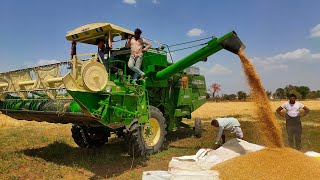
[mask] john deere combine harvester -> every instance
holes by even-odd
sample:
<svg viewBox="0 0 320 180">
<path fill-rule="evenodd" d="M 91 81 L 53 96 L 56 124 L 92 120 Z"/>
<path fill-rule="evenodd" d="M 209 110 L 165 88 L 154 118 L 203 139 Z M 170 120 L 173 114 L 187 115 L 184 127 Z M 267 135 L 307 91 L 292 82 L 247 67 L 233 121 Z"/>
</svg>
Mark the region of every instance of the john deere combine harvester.
<svg viewBox="0 0 320 180">
<path fill-rule="evenodd" d="M 141 70 L 146 73 L 145 79 L 138 81 L 138 84 L 132 84 L 132 78 L 133 72 L 126 66 L 130 55 L 130 49 L 123 48 L 113 49 L 108 53 L 108 66 L 104 65 L 103 61 L 97 53 L 73 55 L 71 59 L 64 62 L 7 72 L 0 74 L 0 112 L 16 119 L 26 120 L 43 121 L 54 123 L 72 123 L 72 136 L 76 144 L 83 148 L 88 148 L 105 144 L 112 132 L 124 137 L 128 143 L 128 150 L 130 154 L 140 155 L 157 153 L 163 146 L 167 131 L 174 131 L 179 127 L 190 127 L 182 122 L 182 118 L 191 119 L 191 113 L 206 102 L 206 85 L 204 76 L 199 74 L 196 69 L 190 66 L 200 61 L 206 61 L 207 57 L 223 49 L 236 53 L 239 49 L 244 47 L 234 31 L 219 38 L 214 37 L 206 43 L 204 47 L 175 63 L 168 63 L 167 58 L 167 52 L 159 48 L 152 48 L 145 52 Z M 73 42 L 97 45 L 100 39 L 105 39 L 106 35 L 113 39 L 126 40 L 133 32 L 109 23 L 92 23 L 80 27 L 67 33 L 66 39 Z M 65 75 L 61 73 L 70 69 Z M 201 121 L 196 121 L 197 126 Z"/>
</svg>

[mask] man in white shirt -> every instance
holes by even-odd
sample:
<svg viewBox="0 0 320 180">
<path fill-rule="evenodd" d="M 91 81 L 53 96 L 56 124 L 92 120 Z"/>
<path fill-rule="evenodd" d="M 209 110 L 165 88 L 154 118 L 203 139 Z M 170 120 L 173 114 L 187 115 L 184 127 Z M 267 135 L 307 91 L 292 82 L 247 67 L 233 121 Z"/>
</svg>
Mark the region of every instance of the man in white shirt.
<svg viewBox="0 0 320 180">
<path fill-rule="evenodd" d="M 125 47 L 127 48 L 131 48 L 131 54 L 128 63 L 128 67 L 135 72 L 133 77 L 133 81 L 135 84 L 135 80 L 136 82 L 138 76 L 142 76 L 140 77 L 144 78 L 142 77 L 146 74 L 140 70 L 143 58 L 143 53 L 147 51 L 151 46 L 151 44 L 143 38 L 140 37 L 142 33 L 143 32 L 139 29 L 136 29 L 134 32 L 134 37 L 130 36 L 127 41 Z M 146 47 L 143 46 L 146 45 Z"/>
<path fill-rule="evenodd" d="M 310 110 L 300 102 L 296 102 L 296 95 L 294 94 L 290 94 L 289 98 L 289 102 L 287 102 L 281 105 L 276 111 L 279 115 L 285 118 L 286 118 L 286 130 L 287 130 L 289 146 L 293 148 L 294 148 L 294 138 L 295 140 L 295 149 L 300 150 L 301 148 L 301 139 L 302 129 L 301 122 L 300 118 L 306 115 Z M 304 113 L 300 115 L 299 112 L 300 108 L 304 110 Z M 284 109 L 286 110 L 286 114 L 284 114 L 280 111 Z"/>
<path fill-rule="evenodd" d="M 231 117 L 229 118 L 218 118 L 211 121 L 211 125 L 219 128 L 219 129 L 215 142 L 213 149 L 217 149 L 220 145 L 219 144 L 220 139 L 222 138 L 223 143 L 225 143 L 225 139 L 224 130 L 228 131 L 232 133 L 235 133 L 237 138 L 242 139 L 243 139 L 243 133 L 241 127 L 240 129 L 240 124 L 238 120 L 235 118 Z"/>
</svg>

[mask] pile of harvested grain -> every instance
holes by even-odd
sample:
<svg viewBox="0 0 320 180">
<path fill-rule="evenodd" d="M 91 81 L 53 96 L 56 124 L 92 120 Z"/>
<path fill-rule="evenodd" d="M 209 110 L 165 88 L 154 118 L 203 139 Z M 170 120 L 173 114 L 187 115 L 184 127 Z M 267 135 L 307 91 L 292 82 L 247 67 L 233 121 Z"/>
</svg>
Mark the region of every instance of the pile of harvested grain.
<svg viewBox="0 0 320 180">
<path fill-rule="evenodd" d="M 288 148 L 267 148 L 262 150 L 246 154 L 247 155 L 240 156 L 218 164 L 211 169 L 218 170 L 221 179 L 320 179 L 320 161 L 315 159 L 316 158 L 309 157 L 298 151 Z"/>
<path fill-rule="evenodd" d="M 250 87 L 250 97 L 252 98 L 256 108 L 255 112 L 258 117 L 258 130 L 260 134 L 265 146 L 272 147 L 283 147 L 283 142 L 282 138 L 281 129 L 271 109 L 270 103 L 264 88 L 262 85 L 260 78 L 256 72 L 252 64 L 246 56 L 242 50 L 239 50 L 238 55 L 242 63 L 242 66 L 246 76 L 248 83 Z"/>
</svg>

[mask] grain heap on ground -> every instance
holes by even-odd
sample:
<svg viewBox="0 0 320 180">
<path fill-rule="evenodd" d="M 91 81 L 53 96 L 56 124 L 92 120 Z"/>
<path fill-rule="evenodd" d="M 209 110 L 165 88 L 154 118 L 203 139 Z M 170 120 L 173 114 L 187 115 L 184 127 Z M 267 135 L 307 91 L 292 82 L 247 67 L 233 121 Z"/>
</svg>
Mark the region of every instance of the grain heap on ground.
<svg viewBox="0 0 320 180">
<path fill-rule="evenodd" d="M 221 179 L 262 179 L 266 179 L 270 180 L 275 179 L 300 179 L 298 180 L 307 179 L 320 179 L 320 161 L 312 157 L 307 156 L 301 152 L 288 148 L 267 148 L 262 150 L 246 154 L 247 155 L 240 156 L 218 164 L 211 169 L 218 170 Z"/>
<path fill-rule="evenodd" d="M 256 72 L 252 64 L 246 56 L 242 50 L 239 50 L 238 55 L 241 61 L 243 69 L 247 79 L 250 89 L 250 95 L 255 105 L 255 112 L 258 118 L 258 130 L 260 134 L 265 146 L 270 147 L 283 147 L 283 141 L 280 127 L 271 109 L 270 103 L 264 88 L 262 85 L 260 78 Z"/>
</svg>

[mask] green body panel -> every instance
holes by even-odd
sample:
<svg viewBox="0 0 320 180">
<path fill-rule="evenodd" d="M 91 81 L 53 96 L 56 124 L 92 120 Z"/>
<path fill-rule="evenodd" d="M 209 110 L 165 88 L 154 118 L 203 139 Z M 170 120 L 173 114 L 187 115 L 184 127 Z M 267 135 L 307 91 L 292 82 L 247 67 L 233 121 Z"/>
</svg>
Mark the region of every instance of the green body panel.
<svg viewBox="0 0 320 180">
<path fill-rule="evenodd" d="M 205 77 L 201 75 L 199 76 L 193 76 L 189 77 L 189 84 L 192 88 L 193 89 L 205 89 L 206 91 L 206 86 Z"/>
<path fill-rule="evenodd" d="M 182 88 L 180 89 L 179 90 L 177 96 L 178 97 L 177 106 L 189 105 L 191 104 L 193 99 L 192 98 L 192 89 L 190 88 Z"/>
<path fill-rule="evenodd" d="M 148 50 L 148 52 L 145 52 L 143 58 L 143 66 L 142 64 L 143 69 L 147 69 L 147 67 L 151 65 L 156 66 L 163 67 L 167 67 L 168 62 L 167 61 L 167 57 L 166 52 L 162 51 L 157 51 L 153 49 L 152 50 Z M 147 70 L 146 73 L 148 73 Z"/>
<path fill-rule="evenodd" d="M 190 109 L 189 107 L 182 107 L 178 109 L 175 109 L 174 114 L 175 117 L 182 117 L 189 116 L 191 114 Z"/>
<path fill-rule="evenodd" d="M 206 61 L 207 57 L 215 53 L 224 48 L 232 52 L 236 52 L 243 45 L 234 32 L 231 32 L 218 39 L 214 38 L 208 42 L 206 46 L 198 50 L 177 62 L 173 64 L 168 62 L 166 52 L 155 49 L 150 49 L 144 53 L 144 57 L 141 70 L 146 73 L 144 81 L 138 81 L 138 85 L 132 85 L 131 80 L 134 72 L 130 69 L 127 66 L 130 55 L 130 50 L 125 48 L 112 51 L 114 64 L 118 69 L 115 71 L 108 69 L 110 82 L 101 92 L 93 92 L 67 89 L 68 93 L 72 96 L 73 100 L 51 102 L 45 97 L 35 100 L 24 100 L 11 98 L 10 100 L 0 101 L 1 109 L 37 111 L 48 111 L 60 113 L 65 112 L 80 113 L 81 115 L 98 121 L 101 125 L 110 127 L 110 131 L 128 126 L 136 119 L 141 125 L 149 120 L 149 116 L 148 105 L 156 106 L 163 114 L 166 120 L 168 130 L 172 131 L 176 130 L 179 126 L 185 126 L 181 123 L 183 118 L 191 118 L 191 113 L 205 103 L 206 99 L 206 85 L 204 76 L 197 74 L 183 72 L 183 70 L 200 61 Z M 181 77 L 188 77 L 188 88 L 181 86 Z M 93 121 L 87 121 L 89 125 Z M 119 73 L 120 68 L 123 73 Z"/>
<path fill-rule="evenodd" d="M 197 109 L 206 102 L 206 88 L 204 76 L 189 76 L 189 88 L 180 88 L 176 91 L 175 92 L 174 97 L 177 97 L 176 106 L 175 113 L 174 111 L 174 116 L 184 116 L 191 115 L 191 112 L 195 111 Z"/>
<path fill-rule="evenodd" d="M 137 97 L 133 96 L 126 96 L 119 94 L 115 94 L 108 99 L 107 103 L 102 106 L 104 109 L 103 113 L 105 114 L 101 117 L 101 118 L 100 122 L 106 125 L 110 123 L 115 123 L 120 122 L 126 125 L 130 124 L 131 120 L 136 116 L 138 115 L 137 108 Z"/>
<path fill-rule="evenodd" d="M 76 101 L 72 101 L 69 106 L 71 112 L 81 112 L 82 111 L 80 106 L 79 105 Z"/>
<path fill-rule="evenodd" d="M 87 111 L 92 113 L 93 112 L 101 106 L 98 103 L 105 98 L 106 98 L 107 95 L 100 94 L 96 93 L 85 92 L 77 91 L 71 91 L 69 90 L 68 92 L 74 99 L 79 105 L 81 107 L 86 109 Z"/>
<path fill-rule="evenodd" d="M 157 72 L 168 66 L 167 57 L 166 53 L 162 51 L 159 51 L 153 50 L 153 53 L 152 51 L 146 52 L 144 54 L 142 68 L 143 72 L 145 72 L 149 78 L 146 79 L 146 86 L 151 87 L 166 87 L 168 86 L 168 82 L 167 79 L 162 80 L 158 80 L 156 81 L 154 77 L 156 72 Z"/>
<path fill-rule="evenodd" d="M 128 90 L 127 92 L 122 92 L 121 90 L 126 88 L 118 86 L 120 90 L 117 92 L 111 93 L 95 93 L 75 91 L 67 91 L 74 99 L 76 103 L 71 104 L 69 109 L 73 112 L 78 112 L 78 106 L 84 111 L 98 118 L 100 123 L 107 126 L 112 123 L 121 123 L 124 125 L 129 125 L 135 117 L 140 123 L 144 123 L 148 121 L 147 101 L 145 95 L 139 96 L 132 93 Z"/>
<path fill-rule="evenodd" d="M 192 103 L 192 111 L 194 111 L 204 104 L 206 101 L 206 85 L 204 76 L 194 76 L 189 79 L 191 83 L 192 91 L 192 95 L 191 95 L 193 100 Z"/>
</svg>

